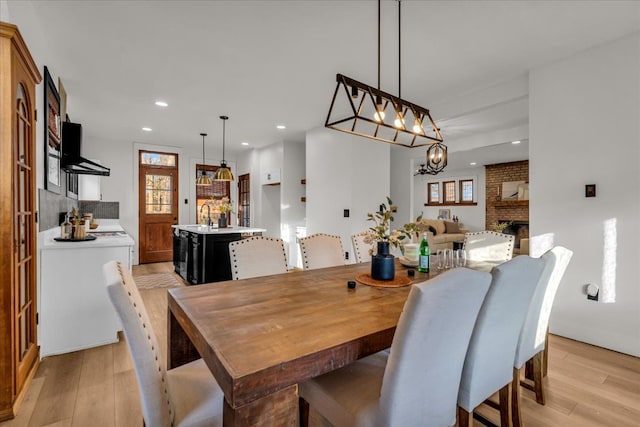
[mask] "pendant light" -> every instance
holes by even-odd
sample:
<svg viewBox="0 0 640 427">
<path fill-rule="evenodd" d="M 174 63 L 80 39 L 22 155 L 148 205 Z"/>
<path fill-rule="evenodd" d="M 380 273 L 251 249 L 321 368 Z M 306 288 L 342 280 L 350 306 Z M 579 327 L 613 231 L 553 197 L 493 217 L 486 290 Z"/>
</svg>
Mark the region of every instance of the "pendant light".
<svg viewBox="0 0 640 427">
<path fill-rule="evenodd" d="M 205 139 L 206 133 L 201 133 L 202 138 L 203 160 L 202 164 L 203 168 L 201 172 L 201 175 L 197 178 L 196 185 L 199 186 L 211 186 L 212 182 L 211 178 L 207 175 L 205 168 L 204 170 L 205 162 Z"/>
<path fill-rule="evenodd" d="M 220 116 L 220 119 L 223 120 L 223 143 L 222 160 L 219 167 L 216 171 L 214 177 L 214 181 L 234 181 L 234 176 L 230 170 L 227 166 L 225 158 L 225 139 L 226 129 L 225 124 L 229 117 L 227 116 Z"/>
<path fill-rule="evenodd" d="M 443 138 L 428 109 L 401 98 L 401 58 L 400 54 L 401 42 L 401 0 L 398 1 L 398 95 L 393 95 L 381 90 L 380 81 L 381 55 L 380 51 L 381 41 L 381 1 L 378 0 L 378 51 L 377 74 L 378 78 L 377 87 L 366 84 L 340 74 L 335 75 L 337 83 L 325 123 L 325 127 L 371 139 L 412 148 L 426 146 L 442 142 Z M 347 94 L 345 98 L 341 93 Z M 440 144 L 440 148 L 445 147 Z"/>
</svg>

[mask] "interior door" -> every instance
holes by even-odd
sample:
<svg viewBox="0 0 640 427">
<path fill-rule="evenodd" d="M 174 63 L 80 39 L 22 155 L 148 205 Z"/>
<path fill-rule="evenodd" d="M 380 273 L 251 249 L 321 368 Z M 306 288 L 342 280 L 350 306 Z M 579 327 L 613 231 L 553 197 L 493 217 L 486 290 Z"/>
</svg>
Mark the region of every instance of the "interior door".
<svg viewBox="0 0 640 427">
<path fill-rule="evenodd" d="M 31 115 L 32 107 L 29 103 L 36 97 L 20 82 L 16 94 L 16 140 L 13 146 L 14 160 L 14 222 L 13 226 L 14 244 L 14 299 L 16 317 L 14 326 L 15 346 L 15 358 L 17 365 L 16 389 L 20 390 L 38 356 L 36 316 L 36 227 L 34 214 L 35 210 L 35 172 L 34 135 Z M 18 66 L 19 79 L 24 81 L 26 76 L 19 75 L 25 72 Z"/>
<path fill-rule="evenodd" d="M 140 151 L 139 160 L 139 263 L 147 263 L 173 261 L 173 230 L 171 225 L 177 224 L 178 216 L 178 155 L 173 153 L 167 153 Z"/>
</svg>

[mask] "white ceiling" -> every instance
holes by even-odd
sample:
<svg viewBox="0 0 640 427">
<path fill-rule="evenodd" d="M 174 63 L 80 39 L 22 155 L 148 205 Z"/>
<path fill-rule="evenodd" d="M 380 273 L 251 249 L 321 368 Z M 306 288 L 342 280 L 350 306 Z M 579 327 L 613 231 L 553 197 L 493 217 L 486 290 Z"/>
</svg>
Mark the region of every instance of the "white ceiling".
<svg viewBox="0 0 640 427">
<path fill-rule="evenodd" d="M 231 116 L 227 124 L 227 148 L 235 151 L 243 140 L 258 148 L 282 140 L 303 141 L 305 130 L 323 125 L 333 93 L 336 72 L 370 84 L 376 85 L 376 1 L 31 1 L 31 5 L 46 37 L 52 69 L 61 76 L 68 95 L 68 109 L 71 120 L 83 123 L 85 137 L 113 141 L 199 147 L 201 141 L 200 132 L 208 132 L 207 146 L 219 146 L 222 136 L 221 114 Z M 464 137 L 478 132 L 528 123 L 527 100 L 521 100 L 518 107 L 442 119 L 435 106 L 474 90 L 489 87 L 527 73 L 531 69 L 640 30 L 640 1 L 403 1 L 402 6 L 402 97 L 430 109 L 446 137 Z M 397 2 L 382 1 L 382 90 L 397 93 Z M 156 99 L 170 103 L 165 109 L 154 106 Z M 275 124 L 286 124 L 287 130 L 276 130 Z M 143 125 L 153 128 L 153 132 L 142 132 Z"/>
</svg>

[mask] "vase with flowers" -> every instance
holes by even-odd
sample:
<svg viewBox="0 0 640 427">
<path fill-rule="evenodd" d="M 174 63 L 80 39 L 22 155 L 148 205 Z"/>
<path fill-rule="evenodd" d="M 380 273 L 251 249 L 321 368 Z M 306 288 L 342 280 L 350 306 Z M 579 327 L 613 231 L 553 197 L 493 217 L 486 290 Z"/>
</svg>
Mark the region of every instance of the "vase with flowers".
<svg viewBox="0 0 640 427">
<path fill-rule="evenodd" d="M 220 199 L 216 199 L 212 197 L 209 204 L 214 212 L 219 214 L 218 221 L 218 228 L 227 228 L 229 225 L 230 219 L 229 215 L 233 212 L 233 204 L 229 198 L 226 196 Z"/>
<path fill-rule="evenodd" d="M 416 222 L 404 224 L 402 228 L 397 230 L 391 230 L 390 225 L 394 219 L 393 215 L 397 210 L 397 206 L 392 203 L 391 199 L 387 196 L 387 203 L 382 203 L 379 210 L 374 213 L 368 213 L 368 220 L 374 222 L 374 226 L 369 229 L 364 239 L 366 243 L 370 244 L 377 243 L 377 252 L 372 256 L 371 267 L 371 277 L 376 280 L 393 280 L 395 273 L 395 258 L 390 252 L 390 245 L 399 246 L 407 240 L 410 241 L 414 235 L 418 237 L 421 227 L 420 222 L 422 215 L 417 218 Z"/>
</svg>

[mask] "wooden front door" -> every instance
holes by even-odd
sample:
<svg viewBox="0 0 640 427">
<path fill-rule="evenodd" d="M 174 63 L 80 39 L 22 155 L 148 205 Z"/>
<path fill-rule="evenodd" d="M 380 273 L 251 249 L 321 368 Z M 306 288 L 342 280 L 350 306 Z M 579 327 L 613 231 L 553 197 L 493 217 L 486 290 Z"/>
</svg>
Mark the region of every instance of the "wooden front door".
<svg viewBox="0 0 640 427">
<path fill-rule="evenodd" d="M 139 158 L 139 263 L 147 263 L 171 261 L 173 257 L 173 230 L 171 226 L 178 223 L 178 155 L 173 153 L 167 153 L 140 151 Z"/>
</svg>

